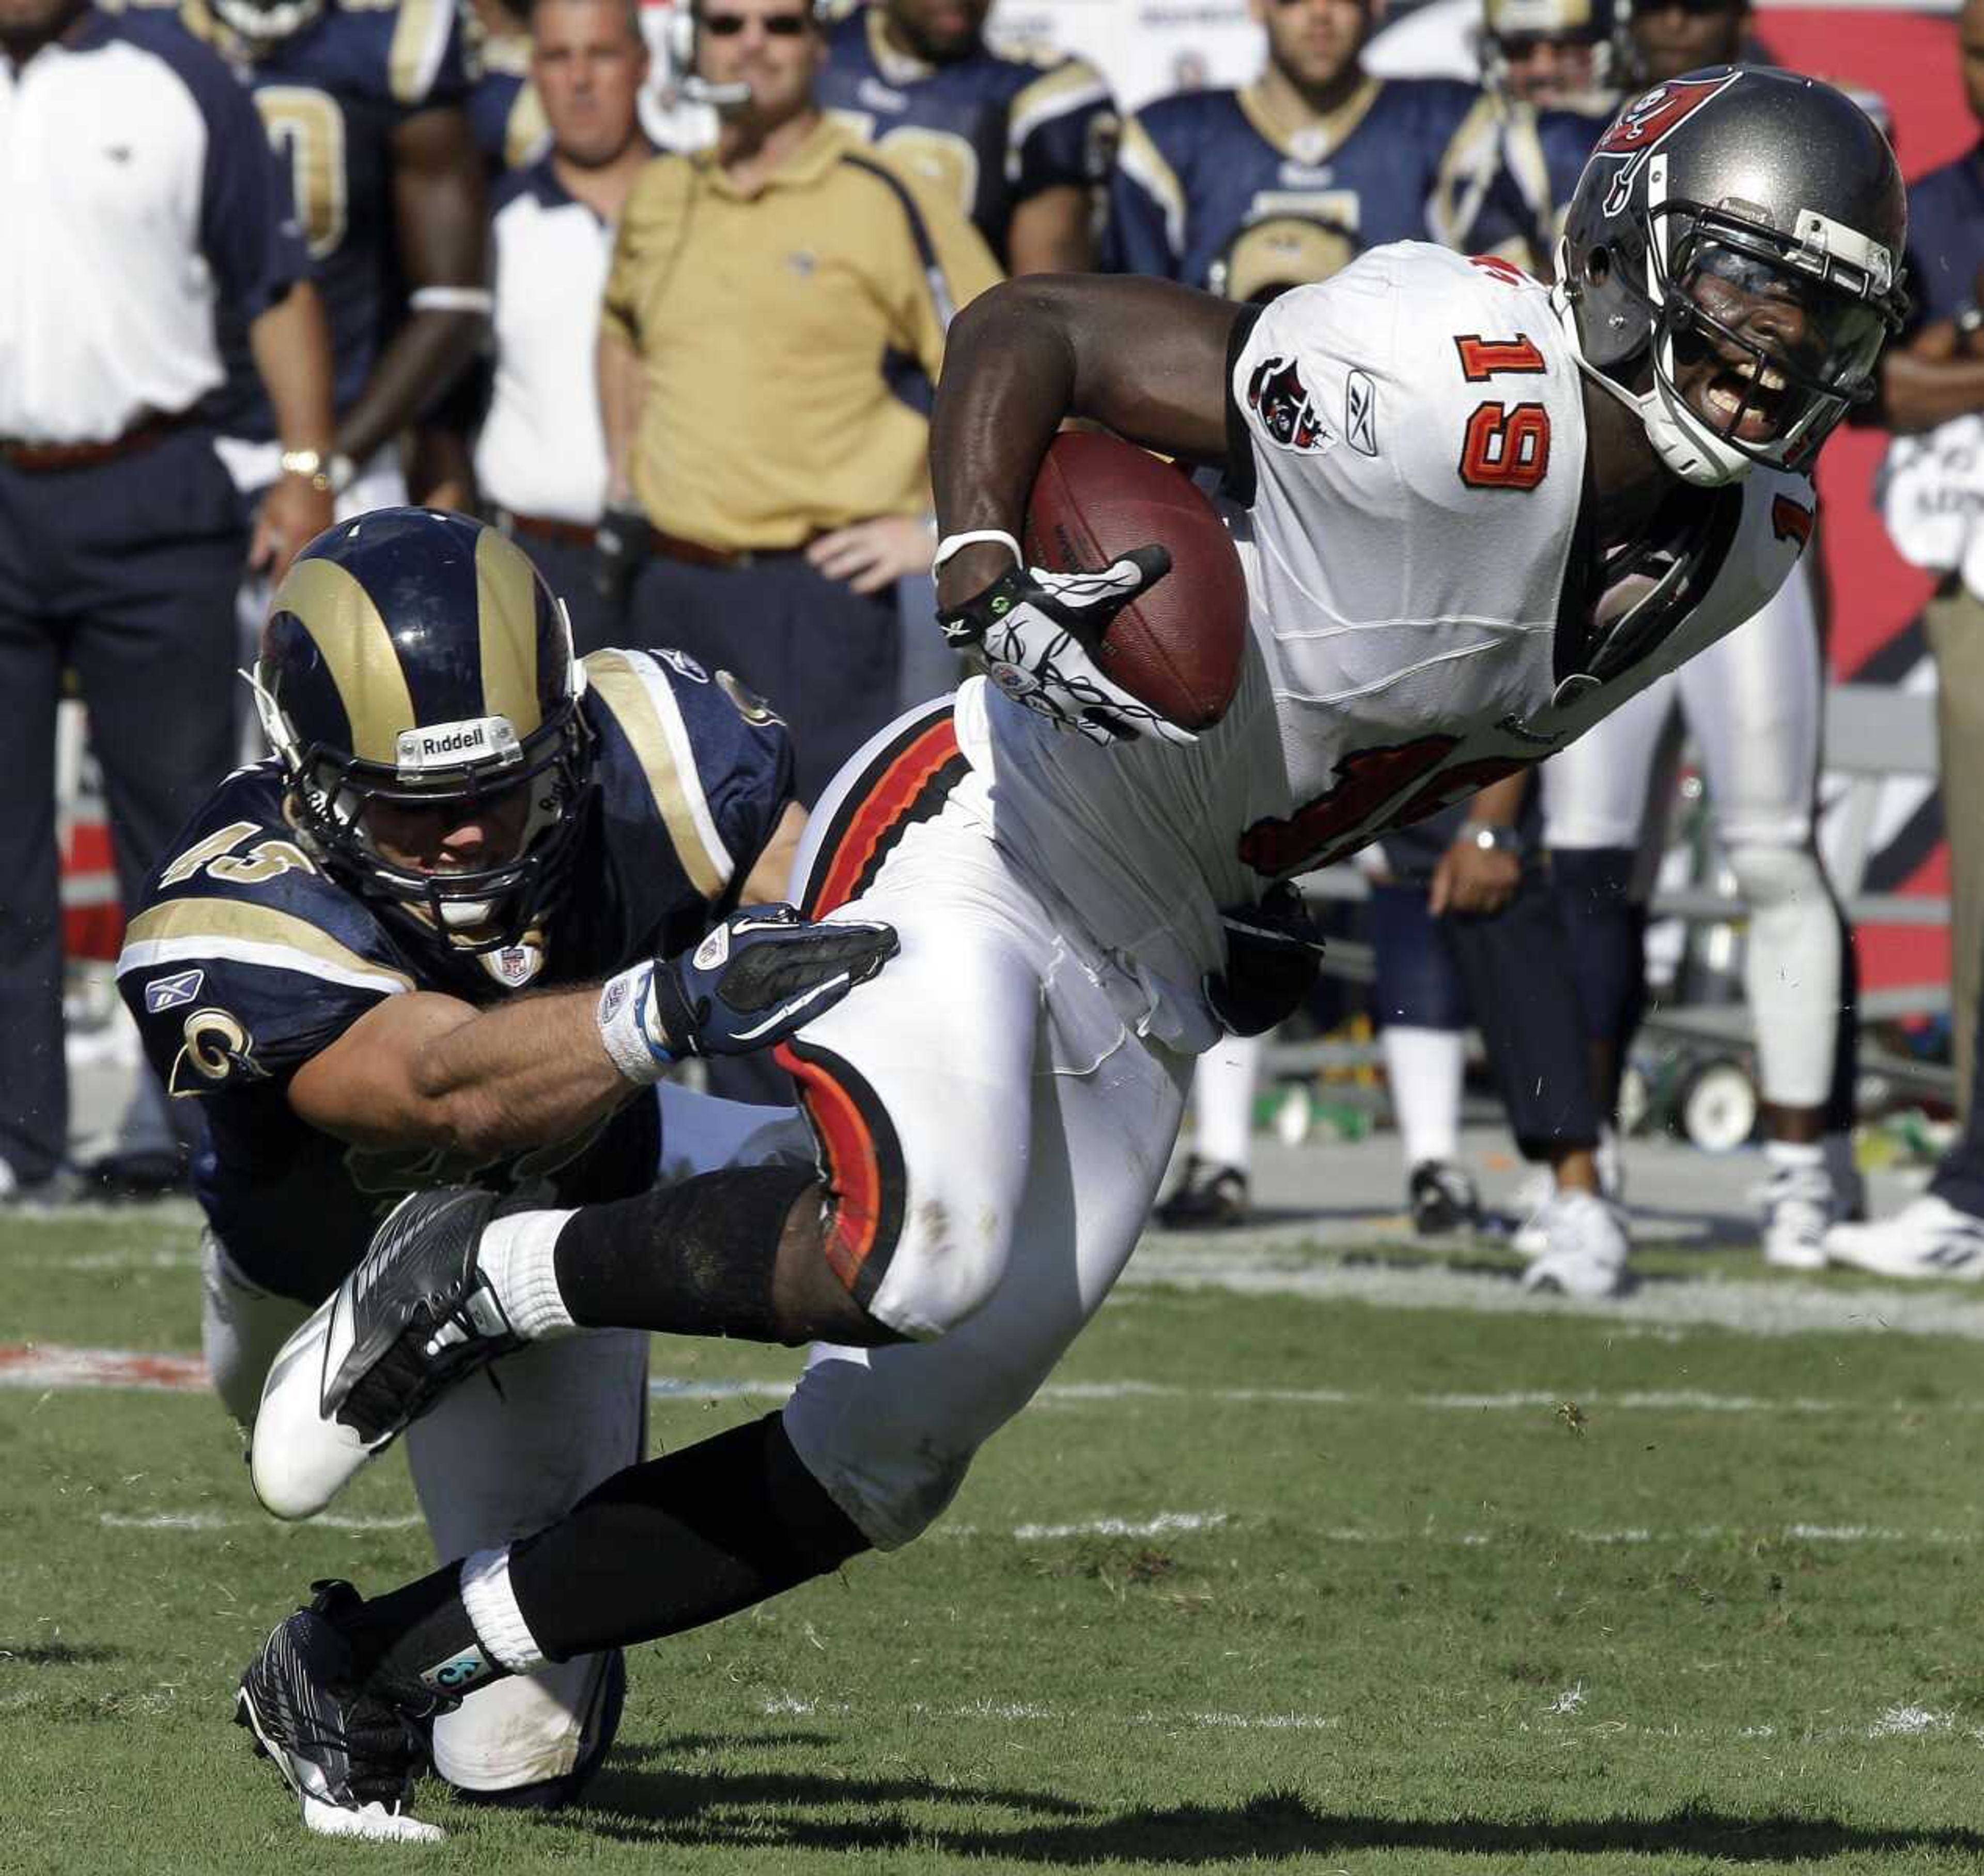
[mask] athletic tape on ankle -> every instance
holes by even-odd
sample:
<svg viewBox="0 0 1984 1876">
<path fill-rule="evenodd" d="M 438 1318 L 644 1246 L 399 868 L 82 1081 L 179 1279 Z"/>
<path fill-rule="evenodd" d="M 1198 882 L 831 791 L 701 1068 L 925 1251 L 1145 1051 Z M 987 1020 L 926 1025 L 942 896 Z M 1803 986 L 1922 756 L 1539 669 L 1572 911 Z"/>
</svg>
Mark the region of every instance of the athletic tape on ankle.
<svg viewBox="0 0 1984 1876">
<path fill-rule="evenodd" d="M 665 1050 L 658 1053 L 650 1040 L 642 1013 L 649 994 L 653 963 L 638 965 L 608 980 L 602 988 L 595 1013 L 602 1044 L 622 1077 L 636 1086 L 651 1086 L 659 1080 L 673 1059 Z"/>
<path fill-rule="evenodd" d="M 480 1643 L 493 1660 L 514 1673 L 527 1673 L 545 1664 L 546 1658 L 521 1613 L 510 1580 L 508 1546 L 472 1553 L 461 1565 L 461 1588 L 464 1606 Z"/>
</svg>

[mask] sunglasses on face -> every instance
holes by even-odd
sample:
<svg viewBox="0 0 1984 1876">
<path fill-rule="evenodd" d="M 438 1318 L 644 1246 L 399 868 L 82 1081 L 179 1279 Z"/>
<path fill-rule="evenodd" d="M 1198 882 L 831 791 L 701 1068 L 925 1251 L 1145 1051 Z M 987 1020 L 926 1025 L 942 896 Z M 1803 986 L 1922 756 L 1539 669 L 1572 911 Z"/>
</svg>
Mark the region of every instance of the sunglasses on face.
<svg viewBox="0 0 1984 1876">
<path fill-rule="evenodd" d="M 751 22 L 753 16 L 736 13 L 712 12 L 702 14 L 698 23 L 702 31 L 717 39 L 739 35 Z M 769 36 L 796 39 L 808 30 L 810 22 L 805 15 L 794 12 L 756 16 L 756 21 Z"/>
</svg>

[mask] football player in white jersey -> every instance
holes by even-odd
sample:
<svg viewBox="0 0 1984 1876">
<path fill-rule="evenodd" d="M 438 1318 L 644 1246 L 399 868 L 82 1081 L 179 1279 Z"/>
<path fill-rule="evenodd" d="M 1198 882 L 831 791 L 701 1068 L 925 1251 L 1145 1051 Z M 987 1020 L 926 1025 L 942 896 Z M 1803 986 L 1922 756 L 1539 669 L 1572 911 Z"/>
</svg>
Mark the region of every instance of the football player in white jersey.
<svg viewBox="0 0 1984 1876">
<path fill-rule="evenodd" d="M 463 1373 L 520 1344 L 605 1325 L 819 1343 L 783 1411 L 617 1475 L 554 1526 L 371 1599 L 330 1592 L 273 1631 L 243 1687 L 270 1730 L 301 1710 L 313 1730 L 280 1749 L 365 1791 L 407 1790 L 420 1760 L 416 1716 L 494 1678 L 709 1622 L 928 1527 L 953 1497 L 979 1446 L 1024 1405 L 1104 1298 L 1138 1238 L 1178 1125 L 1191 1059 L 1225 1029 L 1264 1027 L 1311 980 L 1314 959 L 1277 883 L 1545 755 L 1752 615 L 1796 564 L 1812 499 L 1804 471 L 1825 434 L 1868 389 L 1884 335 L 1899 322 L 1904 193 L 1888 146 L 1839 93 L 1781 73 L 1731 69 L 1697 74 L 1637 101 L 1601 147 L 1573 206 L 1559 288 L 1419 243 L 1386 246 L 1258 312 L 1154 280 L 1053 275 L 994 289 L 953 327 L 932 441 L 946 631 L 985 656 L 988 678 L 886 731 L 845 769 L 813 817 L 797 878 L 814 916 L 883 918 L 900 933 L 898 958 L 786 1047 L 819 1148 L 817 1168 L 729 1167 L 619 1203 L 498 1216 L 474 1193 L 417 1195 L 392 1214 L 358 1272 L 290 1342 L 265 1390 L 252 1454 L 257 1491 L 288 1516 L 310 1513 Z M 1109 682 L 1091 659 L 1095 631 L 1166 564 L 1154 548 L 1087 575 L 1016 565 L 1020 516 L 1048 442 L 1071 414 L 1228 473 L 1228 520 L 1249 579 L 1253 617 L 1238 692 L 1222 722 L 1193 739 Z M 653 1054 L 623 986 L 606 986 L 598 1010 L 602 1057 L 650 1071 Z"/>
</svg>

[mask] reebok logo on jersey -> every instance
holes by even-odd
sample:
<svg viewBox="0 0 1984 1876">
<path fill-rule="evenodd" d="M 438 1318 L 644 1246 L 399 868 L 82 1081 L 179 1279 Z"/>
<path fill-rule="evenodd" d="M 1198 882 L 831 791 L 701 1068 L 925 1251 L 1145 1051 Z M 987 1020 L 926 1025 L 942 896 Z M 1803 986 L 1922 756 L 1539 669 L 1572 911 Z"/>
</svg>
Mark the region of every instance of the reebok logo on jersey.
<svg viewBox="0 0 1984 1876">
<path fill-rule="evenodd" d="M 1248 382 L 1247 400 L 1270 440 L 1282 447 L 1302 451 L 1325 450 L 1335 440 L 1316 410 L 1293 357 L 1277 355 L 1268 358 L 1256 368 Z"/>
<path fill-rule="evenodd" d="M 194 1001 L 205 980 L 203 969 L 196 968 L 152 980 L 146 985 L 144 999 L 147 1013 L 154 1014 Z"/>
<path fill-rule="evenodd" d="M 1346 378 L 1344 426 L 1346 439 L 1354 451 L 1374 459 L 1379 454 L 1375 433 L 1376 387 L 1369 377 L 1360 369 L 1352 369 Z"/>
<path fill-rule="evenodd" d="M 691 655 L 672 647 L 660 646 L 654 648 L 655 655 L 685 678 L 699 684 L 705 684 L 710 682 L 709 675 L 702 665 Z"/>
</svg>

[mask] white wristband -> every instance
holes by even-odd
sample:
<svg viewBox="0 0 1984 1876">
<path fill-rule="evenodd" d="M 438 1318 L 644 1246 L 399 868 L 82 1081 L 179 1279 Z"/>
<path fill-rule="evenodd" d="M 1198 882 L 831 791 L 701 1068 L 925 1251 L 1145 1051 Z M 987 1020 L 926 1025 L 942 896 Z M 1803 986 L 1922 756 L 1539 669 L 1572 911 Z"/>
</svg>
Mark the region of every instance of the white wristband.
<svg viewBox="0 0 1984 1876">
<path fill-rule="evenodd" d="M 488 316 L 493 312 L 493 292 L 488 288 L 462 286 L 430 285 L 415 289 L 409 296 L 408 306 L 414 312 L 427 310 L 466 312 Z"/>
<path fill-rule="evenodd" d="M 1019 541 L 1010 533 L 998 530 L 972 530 L 947 535 L 937 545 L 932 561 L 931 572 L 934 576 L 953 556 L 968 546 L 980 543 L 1003 544 L 1011 552 L 1017 564 L 1024 566 L 1024 555 Z"/>
<path fill-rule="evenodd" d="M 649 996 L 653 963 L 645 963 L 631 968 L 606 981 L 597 1004 L 596 1019 L 602 1044 L 622 1077 L 637 1087 L 651 1086 L 659 1080 L 673 1058 L 665 1050 L 656 1051 L 642 1015 Z"/>
</svg>

